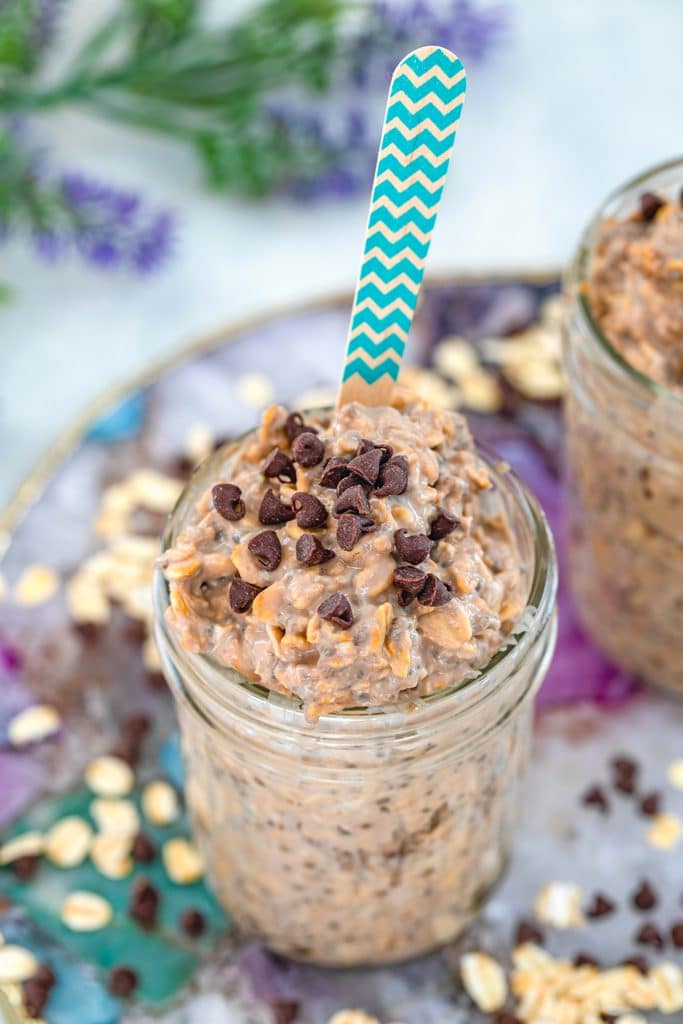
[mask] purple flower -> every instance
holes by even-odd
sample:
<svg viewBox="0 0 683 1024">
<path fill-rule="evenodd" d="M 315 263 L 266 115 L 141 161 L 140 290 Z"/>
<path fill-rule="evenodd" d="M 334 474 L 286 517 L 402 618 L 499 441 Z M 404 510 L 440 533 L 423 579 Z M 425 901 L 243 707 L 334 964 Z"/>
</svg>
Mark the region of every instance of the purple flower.
<svg viewBox="0 0 683 1024">
<path fill-rule="evenodd" d="M 33 23 L 31 31 L 31 39 L 33 44 L 37 49 L 42 50 L 51 44 L 55 37 L 62 6 L 62 0 L 38 0 L 37 6 L 33 16 Z"/>
</svg>

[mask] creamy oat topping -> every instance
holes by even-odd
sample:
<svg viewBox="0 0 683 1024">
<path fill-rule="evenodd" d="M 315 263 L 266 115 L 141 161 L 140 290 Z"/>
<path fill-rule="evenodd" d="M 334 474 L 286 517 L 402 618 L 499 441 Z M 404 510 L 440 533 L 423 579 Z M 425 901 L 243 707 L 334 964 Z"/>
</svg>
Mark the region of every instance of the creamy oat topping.
<svg viewBox="0 0 683 1024">
<path fill-rule="evenodd" d="M 628 362 L 643 374 L 660 383 L 675 388 L 683 388 L 683 206 L 676 202 L 665 202 L 651 192 L 641 196 L 641 210 L 627 219 L 606 218 L 600 226 L 593 263 L 589 294 L 594 312 L 605 334 Z"/>
<path fill-rule="evenodd" d="M 524 568 L 501 501 L 461 415 L 404 400 L 399 408 L 370 408 L 352 403 L 334 414 L 307 418 L 274 405 L 265 412 L 259 429 L 228 450 L 220 479 L 201 497 L 194 514 L 160 562 L 171 587 L 169 620 L 187 650 L 207 653 L 271 689 L 300 698 L 313 719 L 326 710 L 391 703 L 405 696 L 424 695 L 458 682 L 485 666 L 519 617 L 525 605 Z"/>
</svg>

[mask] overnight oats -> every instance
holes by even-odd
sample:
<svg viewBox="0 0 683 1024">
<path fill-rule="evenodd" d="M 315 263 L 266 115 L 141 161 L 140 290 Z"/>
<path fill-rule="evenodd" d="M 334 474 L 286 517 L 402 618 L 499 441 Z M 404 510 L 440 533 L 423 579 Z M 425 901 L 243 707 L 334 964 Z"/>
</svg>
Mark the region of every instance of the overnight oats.
<svg viewBox="0 0 683 1024">
<path fill-rule="evenodd" d="M 567 402 L 568 499 L 571 583 L 578 612 L 590 634 L 618 665 L 655 684 L 683 694 L 683 195 L 683 161 L 661 167 L 626 185 L 605 204 L 584 235 L 568 275 L 565 350 L 569 387 Z"/>
<path fill-rule="evenodd" d="M 396 407 L 369 408 L 352 402 L 336 412 L 301 415 L 274 406 L 265 412 L 260 428 L 215 454 L 195 475 L 172 516 L 156 582 L 157 633 L 165 668 L 177 702 L 187 773 L 187 801 L 212 886 L 239 926 L 280 953 L 329 965 L 390 962 L 420 954 L 455 938 L 472 919 L 505 867 L 528 750 L 534 694 L 542 680 L 553 648 L 556 574 L 552 543 L 542 512 L 507 467 L 475 449 L 463 417 L 399 396 Z"/>
</svg>

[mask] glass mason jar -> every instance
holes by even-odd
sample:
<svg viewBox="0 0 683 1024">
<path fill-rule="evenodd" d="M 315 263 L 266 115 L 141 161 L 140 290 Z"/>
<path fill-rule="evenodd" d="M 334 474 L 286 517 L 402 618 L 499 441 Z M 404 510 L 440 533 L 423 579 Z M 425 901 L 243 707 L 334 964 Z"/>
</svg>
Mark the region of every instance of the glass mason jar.
<svg viewBox="0 0 683 1024">
<path fill-rule="evenodd" d="M 640 195 L 646 191 L 677 198 L 683 179 L 682 159 L 660 166 L 628 182 L 609 197 L 583 234 L 566 276 L 565 363 L 568 380 L 566 407 L 568 536 L 570 582 L 577 611 L 588 633 L 616 664 L 650 682 L 683 694 L 683 394 L 649 379 L 625 361 L 600 329 L 589 304 L 588 287 L 598 228 L 604 217 L 626 217 L 637 208 Z"/>
<path fill-rule="evenodd" d="M 263 689 L 208 656 L 186 652 L 164 618 L 169 599 L 166 581 L 159 572 L 155 581 L 156 628 L 164 669 L 176 701 L 185 762 L 187 803 L 212 888 L 238 925 L 279 953 L 325 965 L 373 964 L 410 958 L 454 939 L 474 917 L 505 868 L 518 806 L 521 778 L 528 756 L 534 696 L 546 672 L 555 641 L 556 560 L 550 530 L 535 500 L 506 468 L 488 458 L 494 484 L 519 543 L 529 593 L 523 627 L 476 677 L 446 691 L 391 707 L 347 710 L 308 723 L 298 702 Z M 165 547 L 172 545 L 201 493 L 218 477 L 227 452 L 217 452 L 197 471 L 177 505 L 164 538 Z"/>
</svg>

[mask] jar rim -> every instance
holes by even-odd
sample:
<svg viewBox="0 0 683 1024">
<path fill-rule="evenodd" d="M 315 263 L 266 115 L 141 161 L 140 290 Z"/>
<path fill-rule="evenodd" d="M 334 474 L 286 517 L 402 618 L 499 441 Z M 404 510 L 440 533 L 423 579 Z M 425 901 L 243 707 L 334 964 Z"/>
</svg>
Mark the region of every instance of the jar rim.
<svg viewBox="0 0 683 1024">
<path fill-rule="evenodd" d="M 680 170 L 683 183 L 683 155 L 659 163 L 631 177 L 612 190 L 594 213 L 580 238 L 568 270 L 568 280 L 576 288 L 576 304 L 588 333 L 597 343 L 602 354 L 606 356 L 613 367 L 623 374 L 629 382 L 644 390 L 653 398 L 670 402 L 683 411 L 683 390 L 670 387 L 657 381 L 643 373 L 625 359 L 603 331 L 594 314 L 587 292 L 587 286 L 589 282 L 588 265 L 594 246 L 596 234 L 600 224 L 611 208 L 630 191 L 642 188 L 653 178 L 671 171 Z"/>
<path fill-rule="evenodd" d="M 442 710 L 450 697 L 472 695 L 472 700 L 456 711 L 468 712 L 498 691 L 508 677 L 523 660 L 551 618 L 554 610 L 558 583 L 557 562 L 553 537 L 545 515 L 536 498 L 506 462 L 488 445 L 476 441 L 476 450 L 486 463 L 496 479 L 509 485 L 513 499 L 521 510 L 533 540 L 533 570 L 521 629 L 512 632 L 508 642 L 497 649 L 484 667 L 458 683 L 425 696 L 406 696 L 404 701 L 395 704 L 348 708 L 321 715 L 318 721 L 334 731 L 334 727 L 345 728 L 342 723 L 387 719 L 398 712 L 404 714 L 409 704 L 411 720 L 420 711 Z M 190 658 L 199 666 L 204 665 L 225 684 L 219 687 L 209 685 L 207 672 L 197 674 L 210 699 L 226 710 L 232 706 L 229 698 L 236 688 L 260 700 L 273 701 L 304 722 L 302 701 L 270 690 L 262 684 L 247 679 L 209 654 L 189 652 L 182 648 L 175 632 L 168 624 L 165 613 L 169 605 L 169 588 L 163 573 L 156 569 L 153 588 L 154 610 L 157 638 L 162 641 L 162 648 L 168 645 L 182 657 Z M 170 514 L 162 539 L 162 552 L 171 544 L 176 515 L 191 484 L 205 467 L 205 462 L 194 473 Z"/>
</svg>

